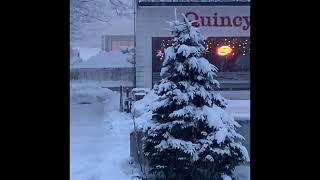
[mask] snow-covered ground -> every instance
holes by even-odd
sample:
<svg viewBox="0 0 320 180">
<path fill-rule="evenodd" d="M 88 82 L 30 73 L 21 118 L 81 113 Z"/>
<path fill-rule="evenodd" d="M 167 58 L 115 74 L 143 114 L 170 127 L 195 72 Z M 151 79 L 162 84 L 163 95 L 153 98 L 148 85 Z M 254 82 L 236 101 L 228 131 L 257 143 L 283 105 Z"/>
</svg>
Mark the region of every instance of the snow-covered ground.
<svg viewBox="0 0 320 180">
<path fill-rule="evenodd" d="M 249 100 L 250 98 L 250 91 L 248 90 L 242 90 L 236 91 L 232 90 L 234 91 L 218 91 L 221 95 L 227 99 L 232 100 Z"/>
<path fill-rule="evenodd" d="M 250 120 L 250 100 L 229 100 L 228 106 L 226 110 L 226 111 L 230 113 L 234 116 L 235 120 Z"/>
<path fill-rule="evenodd" d="M 74 92 L 71 92 L 75 98 L 71 99 L 70 112 L 70 125 L 71 129 L 70 138 L 70 180 L 130 180 L 132 176 L 137 169 L 132 168 L 129 164 L 130 157 L 129 156 L 130 150 L 129 135 L 133 128 L 131 115 L 126 113 L 121 113 L 118 111 L 119 105 L 119 94 L 103 88 L 103 91 L 108 93 L 101 94 L 101 89 L 97 89 L 91 85 L 78 85 L 80 84 L 74 86 Z M 229 111 L 236 110 L 241 112 L 248 108 L 249 101 L 229 101 L 230 107 Z M 238 180 L 249 180 L 250 178 L 249 173 L 251 169 L 247 166 L 237 167 L 236 174 L 241 178 Z M 90 97 L 103 96 L 97 99 L 103 99 L 102 101 L 94 100 L 90 102 L 92 104 L 79 104 L 81 98 L 86 99 L 86 95 Z M 80 99 L 77 95 L 81 94 Z"/>
<path fill-rule="evenodd" d="M 99 102 L 101 103 L 106 101 L 107 102 L 114 101 L 118 100 L 116 93 L 106 88 L 103 88 L 105 84 L 103 82 L 91 81 L 72 81 L 70 84 L 70 99 L 71 103 L 86 104 L 94 103 Z"/>
<path fill-rule="evenodd" d="M 93 56 L 98 55 L 101 50 L 100 48 L 96 48 L 84 47 L 76 47 L 73 49 L 77 49 L 79 52 L 81 60 L 82 58 L 85 62 L 86 61 Z"/>
<path fill-rule="evenodd" d="M 117 111 L 118 107 L 115 103 L 111 101 L 105 103 L 97 102 L 90 104 L 71 104 L 70 125 L 71 123 L 70 146 L 71 153 L 70 168 L 70 180 L 129 180 L 132 173 L 131 167 L 129 164 L 129 134 L 133 127 L 130 115 L 125 113 L 121 113 Z"/>
<path fill-rule="evenodd" d="M 118 80 L 105 80 L 101 81 L 85 80 L 75 80 L 77 81 L 73 81 L 77 83 L 88 84 L 86 83 L 92 84 L 96 84 L 96 86 L 99 86 L 104 88 L 107 87 L 117 87 L 124 86 L 131 87 L 133 86 L 133 82 L 132 81 Z"/>
</svg>

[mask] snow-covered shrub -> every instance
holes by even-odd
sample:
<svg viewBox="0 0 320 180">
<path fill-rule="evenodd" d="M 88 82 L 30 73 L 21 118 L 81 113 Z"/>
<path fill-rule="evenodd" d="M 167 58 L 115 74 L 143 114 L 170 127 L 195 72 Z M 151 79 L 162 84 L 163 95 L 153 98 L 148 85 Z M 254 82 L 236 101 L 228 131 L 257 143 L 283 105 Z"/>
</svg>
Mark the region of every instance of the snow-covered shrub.
<svg viewBox="0 0 320 180">
<path fill-rule="evenodd" d="M 134 48 L 130 48 L 126 47 L 127 48 L 124 48 L 120 50 L 122 53 L 127 55 L 128 57 L 127 56 L 127 61 L 132 64 L 136 63 L 134 61 Z"/>
<path fill-rule="evenodd" d="M 107 100 L 110 98 L 114 97 L 115 92 L 111 91 L 110 89 L 104 88 L 102 86 L 99 82 L 91 81 L 71 81 L 70 84 L 70 99 L 71 103 L 86 104 L 88 104 L 98 102 L 103 102 Z"/>
</svg>

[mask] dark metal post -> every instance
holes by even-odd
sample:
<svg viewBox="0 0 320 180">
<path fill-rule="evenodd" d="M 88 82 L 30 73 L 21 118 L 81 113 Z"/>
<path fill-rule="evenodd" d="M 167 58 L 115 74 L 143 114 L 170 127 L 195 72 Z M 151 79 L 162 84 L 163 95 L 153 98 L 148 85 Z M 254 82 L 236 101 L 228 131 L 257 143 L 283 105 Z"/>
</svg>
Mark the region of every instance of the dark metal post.
<svg viewBox="0 0 320 180">
<path fill-rule="evenodd" d="M 123 112 L 123 86 L 120 86 L 120 112 Z"/>
<path fill-rule="evenodd" d="M 136 88 L 136 13 L 137 7 L 136 9 L 137 5 L 137 0 L 134 0 L 134 78 L 133 87 Z"/>
</svg>

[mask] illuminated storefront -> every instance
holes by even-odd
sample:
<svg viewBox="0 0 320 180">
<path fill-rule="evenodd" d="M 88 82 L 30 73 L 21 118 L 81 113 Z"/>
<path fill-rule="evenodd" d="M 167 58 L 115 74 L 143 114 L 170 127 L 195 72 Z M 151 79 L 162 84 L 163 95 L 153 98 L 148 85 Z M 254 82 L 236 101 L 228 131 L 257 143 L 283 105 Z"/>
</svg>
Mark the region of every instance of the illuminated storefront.
<svg viewBox="0 0 320 180">
<path fill-rule="evenodd" d="M 140 0 L 137 6 L 136 27 L 136 81 L 137 87 L 151 87 L 160 80 L 160 72 L 165 48 L 171 45 L 169 32 L 164 28 L 168 27 L 167 21 L 174 19 L 174 8 L 177 8 L 178 14 L 184 13 L 190 20 L 198 20 L 193 25 L 199 28 L 202 35 L 207 38 L 204 44 L 207 50 L 206 58 L 219 69 L 218 78 L 223 88 L 232 89 L 250 89 L 250 2 L 231 2 L 232 0 L 225 2 L 221 2 L 206 1 L 197 2 L 177 1 L 179 2 L 161 0 L 157 1 Z M 134 37 L 132 33 L 133 22 L 121 24 L 121 28 L 116 28 L 122 30 L 106 35 L 102 36 L 102 50 L 107 51 L 118 51 L 123 48 L 130 47 L 134 47 Z"/>
<path fill-rule="evenodd" d="M 248 80 L 250 71 L 250 37 L 208 37 L 204 43 L 204 47 L 206 48 L 207 52 L 205 55 L 206 59 L 217 67 L 220 73 L 218 74 L 232 74 L 232 72 L 237 73 L 247 74 L 247 78 L 242 78 L 242 80 Z M 165 38 L 153 38 L 152 48 L 153 50 L 152 65 L 153 79 L 153 83 L 156 83 L 160 77 L 156 77 L 159 75 L 164 57 L 164 49 L 171 45 L 171 38 L 167 37 Z M 228 80 L 225 76 L 218 77 L 222 80 Z M 228 78 L 231 80 L 241 79 L 241 77 Z"/>
<path fill-rule="evenodd" d="M 205 57 L 219 69 L 218 77 L 223 87 L 233 89 L 250 89 L 250 2 L 215 2 L 213 3 L 209 2 L 205 3 L 196 2 L 139 2 L 137 7 L 136 30 L 136 65 L 137 87 L 151 87 L 160 80 L 160 71 L 164 55 L 164 49 L 171 45 L 171 38 L 169 33 L 166 29 L 168 26 L 167 21 L 174 19 L 174 8 L 177 8 L 177 14 L 184 13 L 191 20 L 198 20 L 193 25 L 199 28 L 202 35 L 206 38 L 204 45 L 207 50 Z"/>
</svg>

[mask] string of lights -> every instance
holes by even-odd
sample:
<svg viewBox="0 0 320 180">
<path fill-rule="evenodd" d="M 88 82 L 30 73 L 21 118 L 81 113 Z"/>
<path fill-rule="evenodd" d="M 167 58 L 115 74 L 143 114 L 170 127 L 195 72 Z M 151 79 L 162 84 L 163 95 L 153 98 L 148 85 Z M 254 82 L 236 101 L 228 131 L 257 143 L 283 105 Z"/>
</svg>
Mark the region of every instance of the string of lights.
<svg viewBox="0 0 320 180">
<path fill-rule="evenodd" d="M 219 56 L 218 51 L 219 48 L 224 47 L 224 50 L 226 47 L 230 48 L 230 52 L 229 56 L 236 56 L 241 55 L 245 56 L 249 54 L 250 54 L 250 42 L 249 38 L 240 37 L 227 37 L 223 38 L 219 37 L 211 37 L 204 41 L 203 45 L 209 54 L 210 53 L 214 56 Z M 172 45 L 171 39 L 162 39 L 159 48 L 156 52 L 156 56 L 160 58 L 160 60 L 164 60 L 164 49 Z"/>
</svg>

